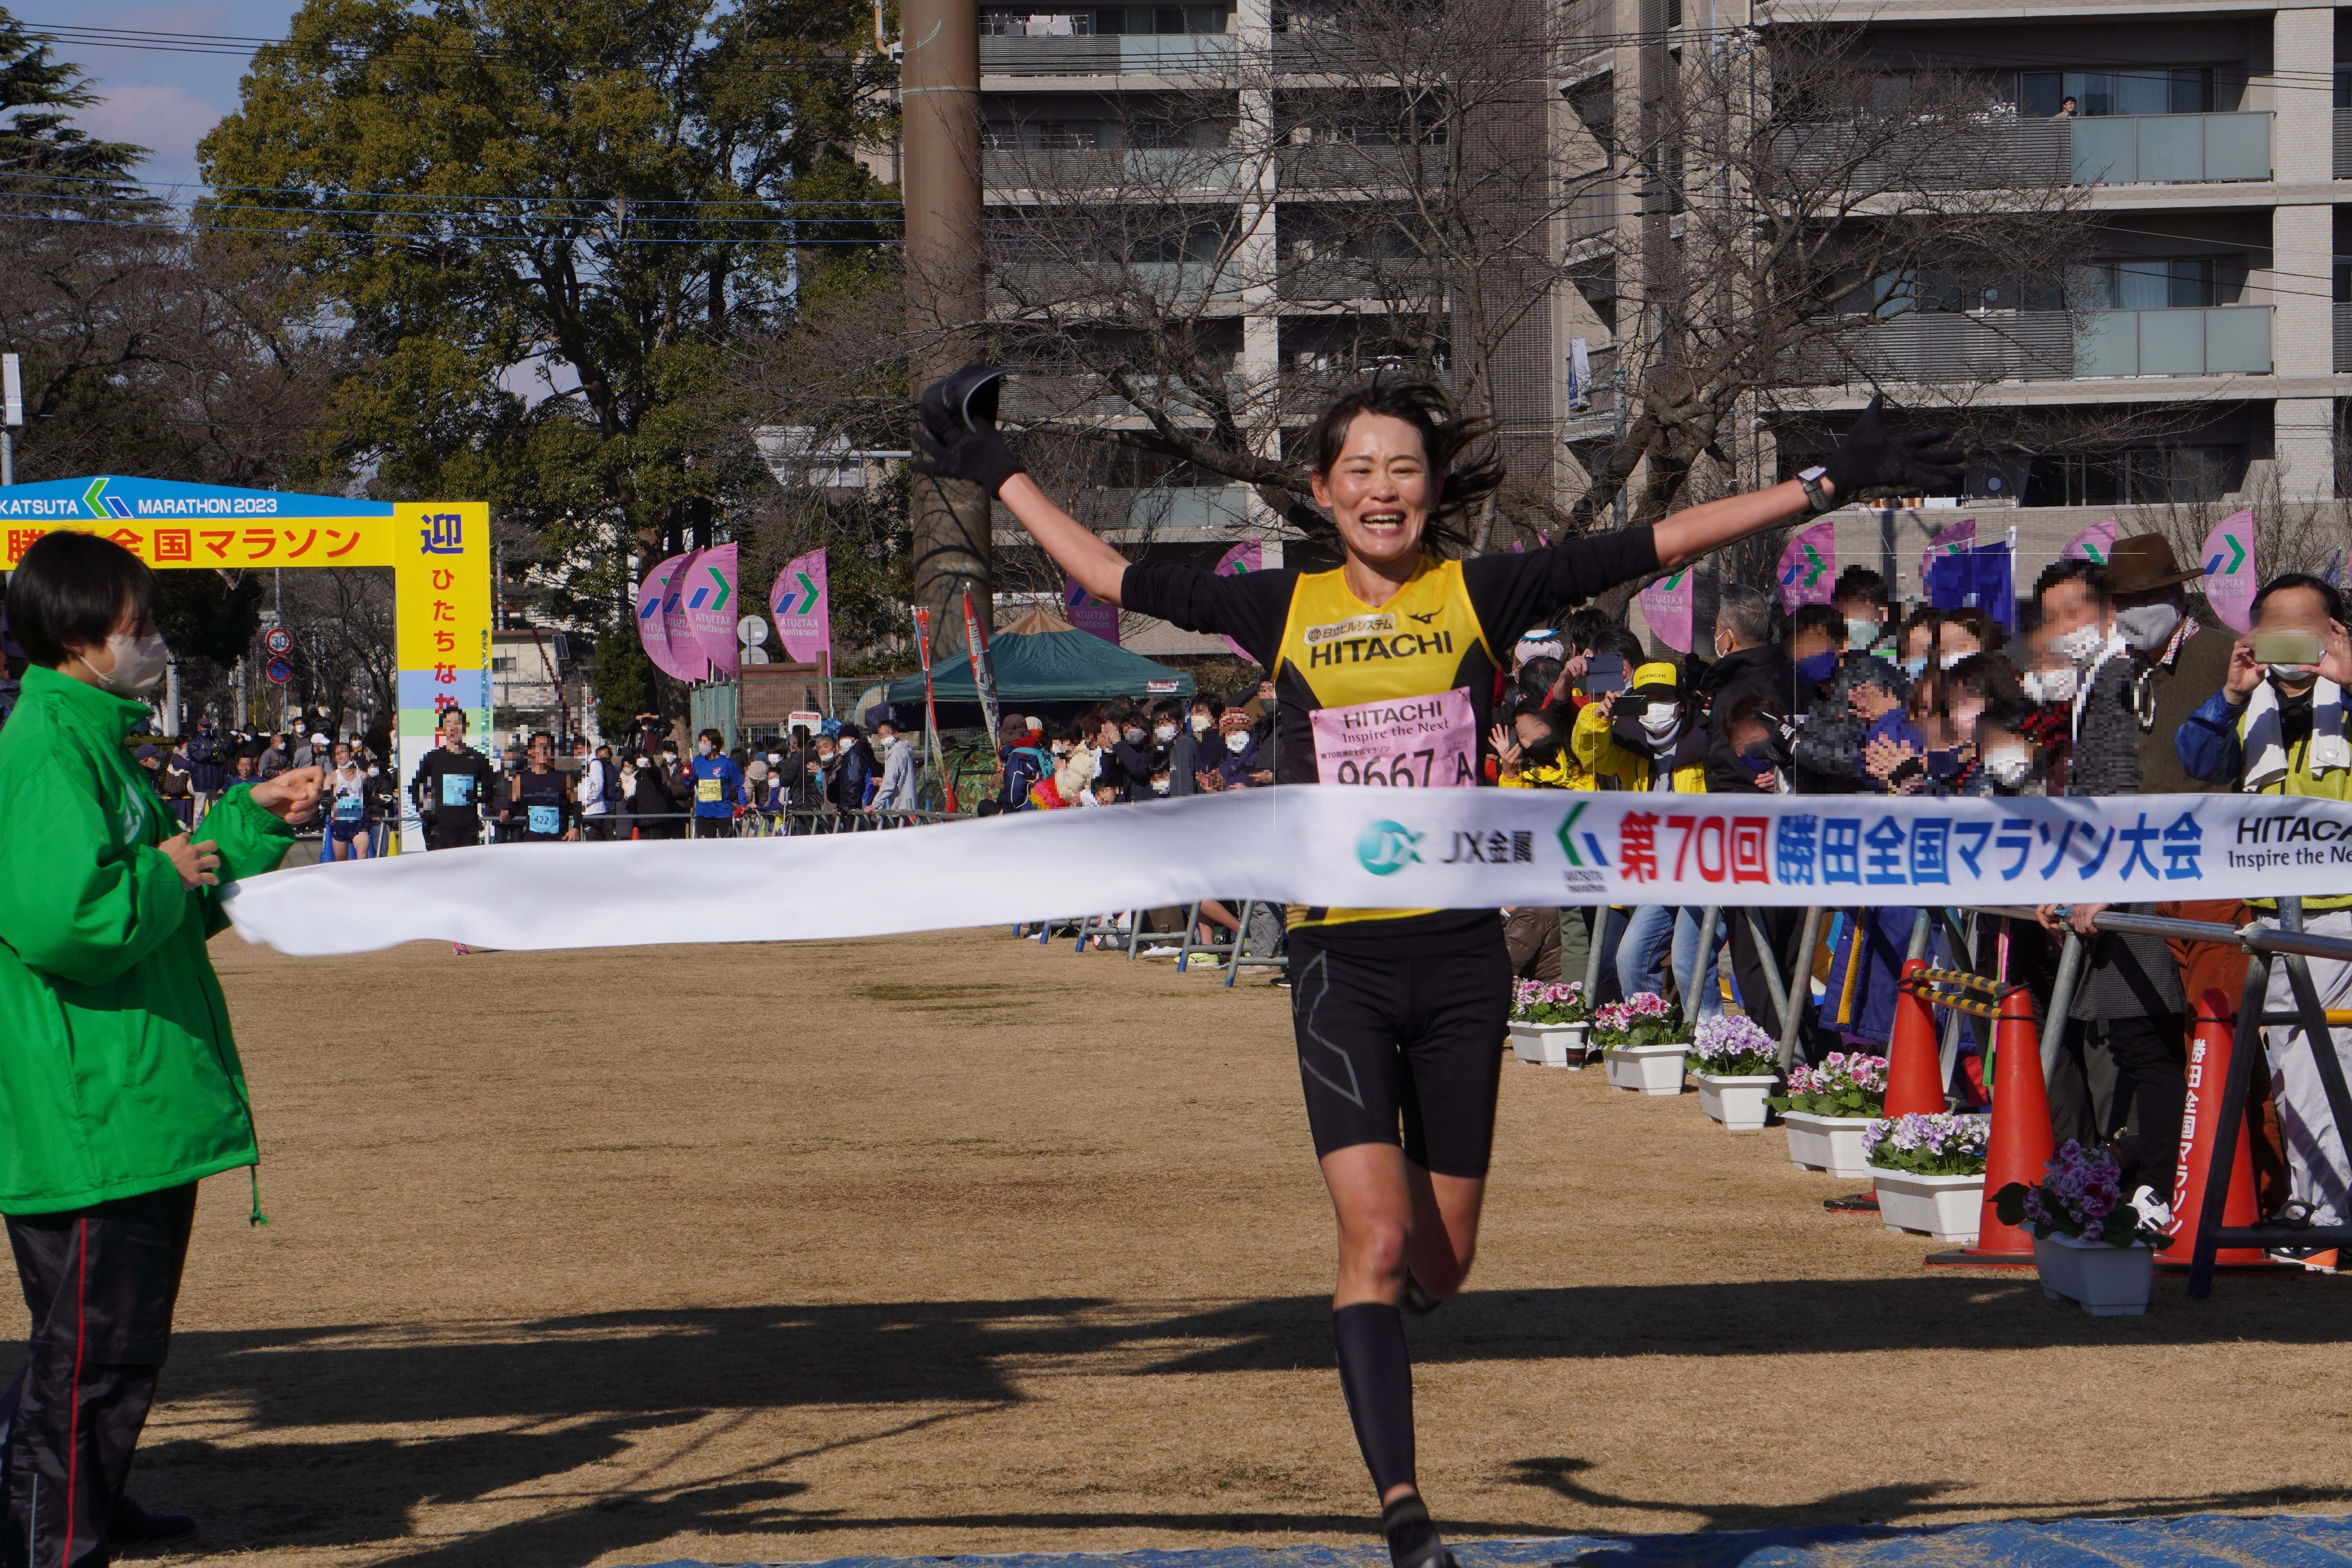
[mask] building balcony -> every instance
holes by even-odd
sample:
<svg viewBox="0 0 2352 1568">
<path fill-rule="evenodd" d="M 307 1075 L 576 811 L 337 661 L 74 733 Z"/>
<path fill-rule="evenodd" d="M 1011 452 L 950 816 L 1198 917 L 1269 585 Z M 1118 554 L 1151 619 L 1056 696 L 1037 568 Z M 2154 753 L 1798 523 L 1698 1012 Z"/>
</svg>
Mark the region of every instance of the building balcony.
<svg viewBox="0 0 2352 1568">
<path fill-rule="evenodd" d="M 2332 305 L 2332 330 L 2333 342 L 2332 369 L 2338 374 L 2352 374 L 2352 303 L 2337 302 Z"/>
<path fill-rule="evenodd" d="M 1278 183 L 1285 191 L 1335 192 L 1428 189 L 1444 182 L 1448 171 L 1447 148 L 1442 144 L 1416 148 L 1338 141 L 1283 147 L 1277 156 Z"/>
<path fill-rule="evenodd" d="M 1801 384 L 1824 385 L 1867 382 L 1963 383 L 2039 382 L 2095 378 L 2267 374 L 2272 372 L 2271 306 L 2257 305 L 2095 311 L 2077 318 L 2058 310 L 1969 313 L 1925 312 L 1853 327 L 1799 351 L 1793 378 Z M 2339 306 L 2336 331 L 2338 365 L 2352 344 L 2352 321 Z"/>
<path fill-rule="evenodd" d="M 2087 314 L 2074 347 L 2074 374 L 2077 378 L 2224 374 L 2270 374 L 2272 368 L 2271 306 L 2241 306 L 2102 311 Z"/>
<path fill-rule="evenodd" d="M 1232 34 L 1202 33 L 1136 36 L 1007 37 L 983 36 L 979 40 L 982 76 L 1099 76 L 1127 74 L 1173 76 L 1201 75 L 1231 76 L 1235 67 L 1237 38 Z"/>
<path fill-rule="evenodd" d="M 988 148 L 983 153 L 983 184 L 991 195 L 1023 193 L 1049 198 L 1079 196 L 1174 199 L 1191 195 L 1214 195 L 1229 200 L 1255 173 L 1255 162 L 1242 153 L 1221 148 Z"/>
<path fill-rule="evenodd" d="M 2267 181 L 2272 175 L 2272 113 L 2257 112 L 2103 116 L 2072 121 L 2073 180 L 2077 185 Z"/>
<path fill-rule="evenodd" d="M 2333 152 L 2332 174 L 2336 180 L 2352 178 L 2352 109 L 2337 108 L 2333 110 Z"/>
</svg>

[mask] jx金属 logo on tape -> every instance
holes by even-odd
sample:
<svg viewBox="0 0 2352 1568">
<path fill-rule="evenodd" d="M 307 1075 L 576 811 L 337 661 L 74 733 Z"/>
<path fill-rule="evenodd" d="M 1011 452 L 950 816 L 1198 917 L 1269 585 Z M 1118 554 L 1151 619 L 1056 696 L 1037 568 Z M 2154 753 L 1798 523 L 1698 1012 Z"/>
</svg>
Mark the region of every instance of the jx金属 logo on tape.
<svg viewBox="0 0 2352 1568">
<path fill-rule="evenodd" d="M 1368 824 L 1357 839 L 1356 851 L 1360 862 L 1366 870 L 1379 877 L 1392 874 L 1411 863 L 1421 863 L 1417 847 L 1423 836 L 1392 820 L 1381 819 Z"/>
</svg>

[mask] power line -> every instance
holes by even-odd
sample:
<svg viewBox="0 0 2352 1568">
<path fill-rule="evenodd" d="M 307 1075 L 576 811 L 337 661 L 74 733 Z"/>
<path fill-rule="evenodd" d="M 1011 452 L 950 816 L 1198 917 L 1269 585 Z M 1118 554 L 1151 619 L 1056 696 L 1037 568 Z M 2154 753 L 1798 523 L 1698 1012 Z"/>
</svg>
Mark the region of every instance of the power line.
<svg viewBox="0 0 2352 1568">
<path fill-rule="evenodd" d="M 301 187 L 213 184 L 203 187 L 216 192 L 290 195 L 326 200 L 360 198 L 492 203 L 568 202 L 610 205 L 622 201 L 633 211 L 645 206 L 756 205 L 765 207 L 871 205 L 903 206 L 902 199 L 893 198 L 865 199 L 727 197 L 699 198 L 666 198 L 629 196 L 541 195 L 499 193 L 440 195 L 422 192 L 346 190 L 320 186 Z M 158 187 L 153 182 L 119 181 L 101 176 L 76 176 L 0 170 L 0 178 L 28 180 L 44 184 L 69 182 L 118 188 L 134 186 L 148 190 L 177 191 L 185 187 L 176 185 Z M 156 195 L 153 200 L 169 203 L 172 197 Z"/>
</svg>

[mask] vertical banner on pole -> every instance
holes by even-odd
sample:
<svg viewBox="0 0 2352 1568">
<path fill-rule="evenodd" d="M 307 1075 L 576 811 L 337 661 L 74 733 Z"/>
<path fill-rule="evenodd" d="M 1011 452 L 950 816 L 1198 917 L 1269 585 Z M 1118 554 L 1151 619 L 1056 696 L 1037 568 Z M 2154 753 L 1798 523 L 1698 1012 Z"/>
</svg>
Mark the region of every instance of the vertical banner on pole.
<svg viewBox="0 0 2352 1568">
<path fill-rule="evenodd" d="M 1653 636 L 1679 653 L 1689 653 L 1694 640 L 1694 607 L 1695 582 L 1691 567 L 1685 567 L 1647 585 L 1637 597 L 1644 617 Z"/>
<path fill-rule="evenodd" d="M 988 737 L 992 746 L 1000 728 L 999 707 L 991 658 L 986 638 L 971 587 L 967 584 L 962 591 L 962 609 L 965 621 L 969 659 L 976 691 L 982 707 Z"/>
<path fill-rule="evenodd" d="M 740 644 L 736 630 L 740 616 L 736 593 L 738 546 L 732 542 L 701 552 L 695 557 L 683 593 L 683 611 L 696 652 L 709 665 L 713 679 L 733 679 L 740 671 Z"/>
<path fill-rule="evenodd" d="M 1970 517 L 1937 532 L 1922 553 L 1917 578 L 1924 594 L 1929 582 L 1934 563 L 1943 556 L 1960 552 L 1974 546 L 1976 532 L 1976 520 Z"/>
<path fill-rule="evenodd" d="M 2084 530 L 2072 538 L 2062 552 L 2062 559 L 2087 560 L 2104 566 L 2110 557 L 2116 536 L 2118 524 L 2115 520 L 2105 520 Z"/>
<path fill-rule="evenodd" d="M 2242 634 L 2251 625 L 2252 601 L 2258 587 L 2253 518 L 2251 509 L 2234 513 L 2214 528 L 2200 549 L 2204 573 L 2202 585 L 2208 605 L 2225 625 Z"/>
<path fill-rule="evenodd" d="M 1120 639 L 1118 606 L 1096 598 L 1076 581 L 1066 577 L 1062 596 L 1065 615 L 1075 629 L 1087 632 L 1117 647 Z"/>
<path fill-rule="evenodd" d="M 487 503 L 401 502 L 394 508 L 393 547 L 395 579 L 399 770 L 404 788 L 435 740 L 441 710 L 454 706 L 466 710 L 470 744 L 488 747 L 491 722 L 491 601 L 490 543 Z M 402 853 L 423 851 L 422 827 L 404 821 L 400 835 Z"/>
<path fill-rule="evenodd" d="M 770 595 L 771 614 L 788 662 L 818 663 L 829 660 L 832 649 L 826 551 L 820 549 L 792 559 L 780 570 Z"/>
<path fill-rule="evenodd" d="M 1799 531 L 1785 549 L 1778 566 L 1778 598 L 1783 611 L 1791 612 L 1806 605 L 1832 603 L 1837 571 L 1833 522 L 1826 519 Z"/>
<path fill-rule="evenodd" d="M 912 611 L 916 627 L 919 658 L 925 684 L 925 720 L 926 751 L 931 762 L 944 781 L 945 770 L 943 751 L 940 739 L 932 679 L 931 637 L 931 613 L 928 607 L 918 605 Z"/>
<path fill-rule="evenodd" d="M 691 644 L 672 646 L 668 604 L 677 595 L 673 589 L 683 582 L 682 573 L 692 552 L 669 557 L 653 567 L 641 582 L 636 601 L 637 623 L 641 644 L 650 661 L 674 679 L 689 681 L 701 676 L 704 663 Z"/>
</svg>

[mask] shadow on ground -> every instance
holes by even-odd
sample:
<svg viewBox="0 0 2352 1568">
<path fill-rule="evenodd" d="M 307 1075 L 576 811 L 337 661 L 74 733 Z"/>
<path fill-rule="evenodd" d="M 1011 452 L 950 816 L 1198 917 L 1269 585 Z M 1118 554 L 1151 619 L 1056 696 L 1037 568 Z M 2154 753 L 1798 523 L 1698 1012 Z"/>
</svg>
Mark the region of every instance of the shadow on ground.
<svg viewBox="0 0 2352 1568">
<path fill-rule="evenodd" d="M 1289 1531 L 1360 1540 L 1361 1518 L 1323 1513 L 1029 1511 L 845 1519 L 800 1505 L 804 1488 L 781 1473 L 805 1454 L 776 1454 L 751 1471 L 672 1489 L 619 1467 L 592 1487 L 555 1479 L 628 1456 L 634 1443 L 667 1426 L 806 1404 L 909 1407 L 863 1444 L 1021 1400 L 1007 1367 L 1108 1357 L 1131 1373 L 1236 1373 L 1326 1363 L 1330 1353 L 1327 1300 L 1304 1297 L 1199 1305 L 1061 1299 L 619 1313 L 507 1322 L 181 1334 L 165 1394 L 247 1411 L 258 1432 L 233 1447 L 166 1439 L 142 1454 L 141 1490 L 160 1501 L 204 1502 L 209 1546 L 387 1544 L 400 1564 L 571 1565 L 688 1532 L 772 1536 L 812 1530 Z M 2340 1339 L 2335 1292 L 2300 1280 L 2231 1279 L 2202 1304 L 2163 1283 L 2156 1310 L 2144 1319 L 2095 1319 L 2048 1306 L 2033 1280 L 1931 1274 L 1921 1278 L 1569 1289 L 1470 1295 L 1414 1329 L 1416 1359 L 1433 1363 L 1668 1355 L 1804 1355 L 1762 1324 L 1804 1324 L 1804 1342 L 1844 1352 L 2184 1344 L 2229 1338 L 2293 1345 Z M 2186 1496 L 1938 1500 L 1963 1482 L 1928 1478 L 1780 1507 L 1673 1502 L 1677 1524 L 1697 1511 L 1711 1530 L 1923 1522 L 1960 1510 L 2050 1518 L 2092 1510 L 2111 1518 L 2345 1503 L 2352 1489 L 2260 1489 Z M 547 1495 L 549 1512 L 439 1544 L 413 1537 L 415 1508 L 488 1500 L 513 1489 Z M 1511 1479 L 1596 1508 L 1661 1510 L 1669 1505 L 1608 1495 L 1582 1480 L 1589 1463 L 1572 1456 L 1517 1459 Z M 1528 1519 L 1450 1520 L 1460 1537 L 1552 1534 Z M 366 1429 L 470 1425 L 463 1435 L 371 1436 Z"/>
</svg>

